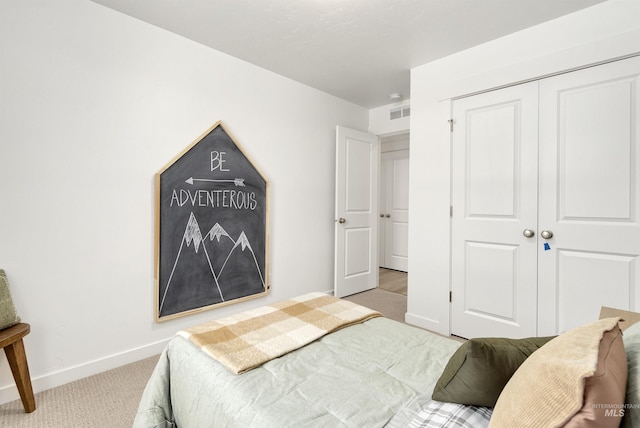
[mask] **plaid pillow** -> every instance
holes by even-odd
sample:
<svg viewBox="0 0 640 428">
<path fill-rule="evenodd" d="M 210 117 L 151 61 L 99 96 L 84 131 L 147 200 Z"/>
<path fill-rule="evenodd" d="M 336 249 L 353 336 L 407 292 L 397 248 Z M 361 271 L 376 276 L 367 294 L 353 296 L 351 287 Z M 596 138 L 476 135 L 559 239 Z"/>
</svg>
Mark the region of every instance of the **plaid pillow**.
<svg viewBox="0 0 640 428">
<path fill-rule="evenodd" d="M 492 408 L 441 402 L 431 400 L 418 412 L 408 426 L 410 428 L 440 428 L 444 427 L 467 428 L 484 428 L 488 426 L 492 412 Z"/>
</svg>

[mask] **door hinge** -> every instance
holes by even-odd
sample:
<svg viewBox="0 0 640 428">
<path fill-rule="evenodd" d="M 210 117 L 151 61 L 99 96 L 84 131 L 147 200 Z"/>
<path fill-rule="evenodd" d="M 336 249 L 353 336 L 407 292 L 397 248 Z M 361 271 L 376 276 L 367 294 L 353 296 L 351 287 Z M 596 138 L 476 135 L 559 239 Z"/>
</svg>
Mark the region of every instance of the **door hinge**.
<svg viewBox="0 0 640 428">
<path fill-rule="evenodd" d="M 449 301 L 451 304 L 452 300 L 452 291 L 450 291 L 449 294 Z"/>
<path fill-rule="evenodd" d="M 448 120 L 450 127 L 450 132 L 453 132 L 454 128 L 454 119 L 452 118 Z"/>
<path fill-rule="evenodd" d="M 451 204 L 450 209 L 450 217 L 453 217 L 453 207 Z"/>
</svg>

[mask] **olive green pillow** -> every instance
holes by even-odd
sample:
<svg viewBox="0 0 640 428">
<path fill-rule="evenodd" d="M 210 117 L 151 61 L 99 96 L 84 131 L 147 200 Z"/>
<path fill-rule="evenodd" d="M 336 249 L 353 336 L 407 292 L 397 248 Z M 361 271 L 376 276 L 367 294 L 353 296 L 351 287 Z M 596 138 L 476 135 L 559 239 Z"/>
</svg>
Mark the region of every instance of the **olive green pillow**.
<svg viewBox="0 0 640 428">
<path fill-rule="evenodd" d="M 9 290 L 8 282 L 4 270 L 0 269 L 0 330 L 21 322 L 20 319 L 17 315 Z"/>
<path fill-rule="evenodd" d="M 434 389 L 432 398 L 438 401 L 489 407 L 494 406 L 503 388 L 522 363 L 535 351 L 553 338 L 553 337 L 539 337 L 519 339 L 499 338 L 478 338 L 467 341 L 452 355 Z"/>
</svg>

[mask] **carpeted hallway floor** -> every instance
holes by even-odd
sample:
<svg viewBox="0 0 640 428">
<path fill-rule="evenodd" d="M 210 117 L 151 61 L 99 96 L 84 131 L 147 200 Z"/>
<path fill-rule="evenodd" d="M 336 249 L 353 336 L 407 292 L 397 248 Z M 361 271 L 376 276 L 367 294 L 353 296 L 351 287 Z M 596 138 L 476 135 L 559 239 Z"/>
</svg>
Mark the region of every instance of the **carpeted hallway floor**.
<svg viewBox="0 0 640 428">
<path fill-rule="evenodd" d="M 345 299 L 378 311 L 386 317 L 403 323 L 407 308 L 407 273 L 388 269 L 380 268 L 380 276 L 379 287 L 368 291 L 345 297 Z"/>
</svg>

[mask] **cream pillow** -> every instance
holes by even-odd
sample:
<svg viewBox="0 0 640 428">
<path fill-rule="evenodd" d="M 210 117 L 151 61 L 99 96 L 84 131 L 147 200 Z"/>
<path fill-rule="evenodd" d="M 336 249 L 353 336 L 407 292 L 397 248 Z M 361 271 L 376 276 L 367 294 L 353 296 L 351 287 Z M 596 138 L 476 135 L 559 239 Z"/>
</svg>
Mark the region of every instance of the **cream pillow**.
<svg viewBox="0 0 640 428">
<path fill-rule="evenodd" d="M 531 427 L 618 427 L 623 413 L 627 375 L 627 366 L 621 332 L 618 325 L 619 318 L 607 318 L 568 331 L 549 342 L 533 353 L 519 368 L 504 388 L 497 401 L 490 423 L 489 428 L 512 427 L 526 428 Z"/>
</svg>

